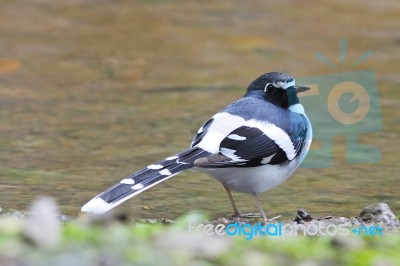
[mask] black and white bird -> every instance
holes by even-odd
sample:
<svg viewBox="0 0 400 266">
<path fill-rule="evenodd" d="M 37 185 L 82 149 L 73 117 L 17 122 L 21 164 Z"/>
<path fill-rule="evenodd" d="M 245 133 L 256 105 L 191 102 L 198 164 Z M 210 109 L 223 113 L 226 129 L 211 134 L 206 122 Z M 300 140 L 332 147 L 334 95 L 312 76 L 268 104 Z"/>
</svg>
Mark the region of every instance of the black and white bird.
<svg viewBox="0 0 400 266">
<path fill-rule="evenodd" d="M 298 92 L 307 91 L 309 87 L 295 85 L 295 79 L 287 74 L 274 72 L 261 75 L 250 84 L 244 97 L 232 103 L 208 120 L 199 130 L 188 149 L 150 165 L 132 174 L 98 195 L 83 206 L 81 211 L 90 213 L 101 214 L 113 208 L 129 199 L 185 170 L 190 169 L 206 172 L 217 180 L 222 183 L 229 197 L 235 215 L 241 215 L 236 206 L 230 190 L 252 194 L 263 218 L 268 221 L 256 194 L 273 189 L 282 183 L 297 169 L 309 150 L 312 138 L 312 127 L 303 107 L 299 102 Z"/>
</svg>

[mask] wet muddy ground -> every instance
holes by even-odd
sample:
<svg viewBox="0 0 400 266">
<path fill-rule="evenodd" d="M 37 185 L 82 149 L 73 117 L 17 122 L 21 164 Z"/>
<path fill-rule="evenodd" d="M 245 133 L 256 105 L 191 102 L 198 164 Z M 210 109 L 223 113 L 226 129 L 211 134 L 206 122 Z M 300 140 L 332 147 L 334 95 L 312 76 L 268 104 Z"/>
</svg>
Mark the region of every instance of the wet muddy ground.
<svg viewBox="0 0 400 266">
<path fill-rule="evenodd" d="M 233 1 L 228 3 L 164 1 L 65 1 L 0 1 L 0 147 L 0 207 L 24 210 L 32 200 L 42 194 L 56 197 L 63 213 L 77 215 L 82 204 L 107 187 L 133 171 L 186 148 L 200 125 L 226 104 L 242 96 L 244 89 L 253 78 L 267 71 L 286 71 L 297 77 L 314 76 L 350 71 L 371 69 L 376 73 L 382 122 L 382 130 L 359 135 L 359 142 L 379 148 L 381 162 L 351 164 L 346 161 L 346 138 L 339 135 L 333 139 L 333 168 L 303 168 L 277 189 L 260 196 L 269 217 L 280 215 L 286 219 L 292 218 L 294 210 L 303 208 L 318 216 L 353 216 L 356 211 L 371 203 L 387 202 L 396 214 L 399 210 L 399 144 L 400 126 L 399 77 L 400 37 L 398 29 L 399 4 L 395 1 L 337 1 L 333 2 L 257 1 L 253 2 Z M 204 174 L 186 172 L 138 196 L 121 207 L 138 218 L 175 218 L 191 210 L 199 210 L 220 218 L 231 212 L 229 202 L 221 185 Z M 256 208 L 250 195 L 234 194 L 240 209 L 246 212 L 254 212 Z M 338 42 L 342 38 L 348 41 L 347 62 L 342 66 Z M 317 51 L 323 53 L 339 67 L 332 68 L 315 59 Z M 368 48 L 374 53 L 358 66 L 351 66 Z M 322 144 L 317 141 L 313 145 L 314 150 Z"/>
</svg>

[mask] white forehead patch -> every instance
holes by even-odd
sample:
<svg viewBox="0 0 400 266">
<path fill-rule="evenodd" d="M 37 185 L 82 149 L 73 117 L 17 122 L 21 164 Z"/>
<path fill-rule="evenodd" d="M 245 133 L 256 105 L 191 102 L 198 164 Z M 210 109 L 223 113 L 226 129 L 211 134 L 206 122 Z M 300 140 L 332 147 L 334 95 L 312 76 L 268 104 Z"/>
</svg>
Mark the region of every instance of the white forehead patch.
<svg viewBox="0 0 400 266">
<path fill-rule="evenodd" d="M 281 81 L 277 82 L 267 83 L 265 87 L 265 91 L 267 87 L 270 83 L 271 84 L 275 87 L 278 88 L 286 89 L 290 87 L 295 86 L 295 80 L 293 79 L 292 81 L 288 82 Z"/>
</svg>

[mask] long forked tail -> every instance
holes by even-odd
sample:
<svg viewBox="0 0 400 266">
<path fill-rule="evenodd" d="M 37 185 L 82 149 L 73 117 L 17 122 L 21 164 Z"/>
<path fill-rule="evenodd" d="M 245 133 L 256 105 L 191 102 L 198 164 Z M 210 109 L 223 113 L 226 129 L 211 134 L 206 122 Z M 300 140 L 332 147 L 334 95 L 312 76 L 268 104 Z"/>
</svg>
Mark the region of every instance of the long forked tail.
<svg viewBox="0 0 400 266">
<path fill-rule="evenodd" d="M 174 156 L 169 157 L 164 160 L 148 166 L 132 174 L 113 186 L 104 191 L 88 202 L 81 208 L 81 211 L 90 213 L 99 214 L 106 212 L 129 199 L 157 184 L 168 179 L 184 170 L 192 168 L 193 164 L 196 159 L 210 155 L 211 154 L 199 148 L 195 147 L 179 153 Z"/>
</svg>

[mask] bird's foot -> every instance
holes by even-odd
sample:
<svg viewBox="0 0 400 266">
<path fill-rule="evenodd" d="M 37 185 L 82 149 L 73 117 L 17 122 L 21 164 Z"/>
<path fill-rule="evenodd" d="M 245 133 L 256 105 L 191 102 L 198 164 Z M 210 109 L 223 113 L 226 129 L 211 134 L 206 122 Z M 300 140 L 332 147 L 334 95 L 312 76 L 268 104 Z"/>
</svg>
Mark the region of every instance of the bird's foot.
<svg viewBox="0 0 400 266">
<path fill-rule="evenodd" d="M 262 213 L 247 213 L 249 214 L 244 214 L 240 217 L 247 219 L 258 219 L 262 218 L 262 219 L 264 222 L 264 224 L 273 223 L 275 223 L 277 219 L 281 217 L 281 215 L 276 216 L 272 218 L 263 217 Z"/>
<path fill-rule="evenodd" d="M 244 214 L 240 214 L 242 215 L 239 217 L 243 218 L 252 219 L 256 218 L 260 218 L 262 216 L 258 213 L 248 213 Z"/>
<path fill-rule="evenodd" d="M 275 217 L 264 220 L 266 224 L 267 223 L 274 223 L 277 219 L 281 217 L 283 215 L 277 215 L 279 216 L 275 216 Z"/>
<path fill-rule="evenodd" d="M 234 222 L 244 223 L 248 222 L 253 219 L 258 217 L 260 216 L 256 216 L 258 215 L 253 213 L 243 214 L 239 212 L 234 212 L 234 213 L 229 215 L 230 218 L 228 218 Z"/>
</svg>

